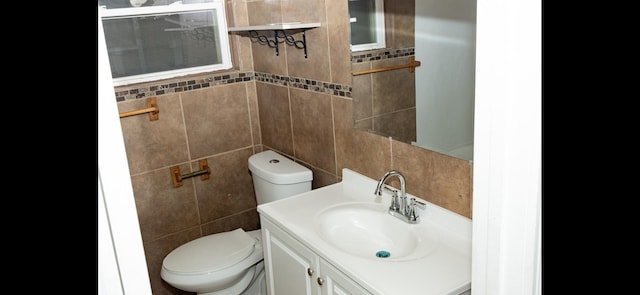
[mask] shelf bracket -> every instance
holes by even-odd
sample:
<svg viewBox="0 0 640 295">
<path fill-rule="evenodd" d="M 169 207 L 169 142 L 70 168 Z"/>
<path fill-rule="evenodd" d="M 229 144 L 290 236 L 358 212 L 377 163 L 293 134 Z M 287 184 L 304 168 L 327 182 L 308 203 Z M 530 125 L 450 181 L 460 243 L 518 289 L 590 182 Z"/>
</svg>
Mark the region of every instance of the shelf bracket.
<svg viewBox="0 0 640 295">
<path fill-rule="evenodd" d="M 261 44 L 265 44 L 272 48 L 274 48 L 277 56 L 279 56 L 279 44 L 284 42 L 289 45 L 304 50 L 304 57 L 307 58 L 308 56 L 307 52 L 306 39 L 306 30 L 302 29 L 302 40 L 295 40 L 294 36 L 285 32 L 285 30 L 273 30 L 273 39 L 269 39 L 266 35 L 261 35 L 255 30 L 249 30 L 250 38 L 256 40 Z"/>
</svg>

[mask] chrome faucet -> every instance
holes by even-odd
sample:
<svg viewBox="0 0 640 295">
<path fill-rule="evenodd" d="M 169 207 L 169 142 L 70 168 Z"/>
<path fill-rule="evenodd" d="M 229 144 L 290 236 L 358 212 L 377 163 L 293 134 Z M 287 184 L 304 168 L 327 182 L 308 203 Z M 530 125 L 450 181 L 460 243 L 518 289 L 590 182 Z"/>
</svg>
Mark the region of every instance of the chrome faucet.
<svg viewBox="0 0 640 295">
<path fill-rule="evenodd" d="M 380 179 L 374 192 L 374 195 L 381 196 L 383 188 L 388 190 L 393 194 L 391 204 L 388 210 L 389 214 L 409 223 L 419 223 L 419 217 L 415 210 L 415 205 L 423 209 L 426 207 L 426 203 L 419 201 L 412 197 L 409 204 L 407 204 L 406 187 L 406 183 L 403 175 L 399 172 L 395 170 L 392 170 L 385 173 Z M 396 176 L 399 180 L 401 189 L 399 197 L 397 194 L 397 190 L 392 190 L 386 187 L 384 184 L 388 178 L 394 176 Z"/>
<path fill-rule="evenodd" d="M 378 196 L 382 196 L 382 190 L 387 179 L 392 176 L 395 176 L 399 178 L 401 188 L 399 206 L 398 210 L 393 210 L 399 212 L 404 215 L 407 211 L 406 204 L 406 183 L 404 178 L 402 174 L 395 170 L 392 170 L 385 173 L 380 179 L 375 190 L 374 194 Z M 396 207 L 393 205 L 396 204 L 398 196 L 397 197 L 397 191 L 393 194 L 392 207 Z"/>
</svg>

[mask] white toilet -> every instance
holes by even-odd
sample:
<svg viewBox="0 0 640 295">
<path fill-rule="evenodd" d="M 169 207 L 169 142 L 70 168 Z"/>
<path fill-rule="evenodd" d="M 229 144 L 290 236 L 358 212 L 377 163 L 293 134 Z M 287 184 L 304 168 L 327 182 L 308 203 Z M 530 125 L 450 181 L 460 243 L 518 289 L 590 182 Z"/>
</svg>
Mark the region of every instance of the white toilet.
<svg viewBox="0 0 640 295">
<path fill-rule="evenodd" d="M 247 232 L 239 228 L 231 231 L 209 235 L 194 240 L 180 246 L 172 251 L 164 258 L 161 273 L 162 279 L 176 288 L 202 295 L 266 295 L 261 234 L 260 229 Z M 312 172 L 307 168 L 283 156 L 272 151 L 266 151 L 252 155 L 249 159 L 249 169 L 252 175 L 256 198 L 258 205 L 284 198 L 311 190 Z"/>
</svg>

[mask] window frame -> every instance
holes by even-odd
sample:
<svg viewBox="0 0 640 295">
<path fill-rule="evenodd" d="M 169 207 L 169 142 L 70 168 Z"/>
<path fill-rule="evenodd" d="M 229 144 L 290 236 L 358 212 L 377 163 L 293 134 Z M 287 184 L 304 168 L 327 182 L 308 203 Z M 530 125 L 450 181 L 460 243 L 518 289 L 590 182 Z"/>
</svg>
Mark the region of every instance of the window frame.
<svg viewBox="0 0 640 295">
<path fill-rule="evenodd" d="M 353 52 L 370 50 L 386 48 L 385 20 L 384 13 L 384 0 L 374 0 L 375 9 L 374 13 L 375 17 L 374 18 L 376 23 L 375 26 L 376 38 L 377 42 L 373 43 L 359 44 L 356 45 L 350 44 L 351 51 Z M 357 21 L 350 17 L 349 22 L 350 23 Z M 350 32 L 351 35 L 351 29 Z"/>
<path fill-rule="evenodd" d="M 197 3 L 185 4 L 180 2 L 176 2 L 168 5 L 133 7 L 129 8 L 118 8 L 108 9 L 104 7 L 100 7 L 102 20 L 138 17 L 147 15 L 162 14 L 176 14 L 188 12 L 207 12 L 215 14 L 217 24 L 214 25 L 220 40 L 219 48 L 222 62 L 217 64 L 193 67 L 128 76 L 113 78 L 114 86 L 121 86 L 131 84 L 155 81 L 164 79 L 168 79 L 188 75 L 221 70 L 232 69 L 230 45 L 224 0 L 212 0 L 212 2 Z"/>
</svg>

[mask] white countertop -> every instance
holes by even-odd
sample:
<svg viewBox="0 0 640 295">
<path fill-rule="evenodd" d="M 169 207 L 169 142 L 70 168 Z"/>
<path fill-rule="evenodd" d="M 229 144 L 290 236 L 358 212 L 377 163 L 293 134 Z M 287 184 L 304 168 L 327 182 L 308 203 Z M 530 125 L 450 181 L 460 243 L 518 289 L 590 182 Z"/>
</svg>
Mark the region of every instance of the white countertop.
<svg viewBox="0 0 640 295">
<path fill-rule="evenodd" d="M 325 208 L 343 203 L 364 202 L 381 204 L 387 207 L 390 203 L 390 195 L 384 191 L 382 197 L 376 197 L 373 193 L 376 187 L 377 181 L 348 169 L 343 169 L 343 181 L 285 199 L 258 206 L 258 212 L 281 228 L 360 284 L 373 294 L 383 295 L 404 294 L 439 295 L 459 294 L 471 288 L 471 220 L 465 217 L 418 198 L 427 204 L 426 209 L 417 209 L 421 220 L 419 224 L 412 225 L 435 233 L 437 246 L 426 256 L 413 260 L 402 260 L 367 258 L 357 256 L 341 251 L 326 241 L 316 231 L 315 216 Z M 407 193 L 408 198 L 415 197 Z"/>
</svg>

